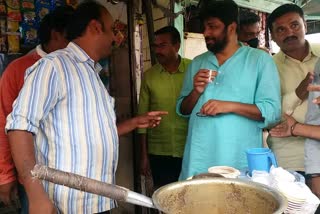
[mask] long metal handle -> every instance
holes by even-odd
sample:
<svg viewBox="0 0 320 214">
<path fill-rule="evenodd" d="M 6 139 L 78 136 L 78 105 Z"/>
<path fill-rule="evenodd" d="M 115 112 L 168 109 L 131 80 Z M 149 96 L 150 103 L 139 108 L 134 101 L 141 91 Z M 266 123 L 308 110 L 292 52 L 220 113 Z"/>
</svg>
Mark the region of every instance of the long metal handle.
<svg viewBox="0 0 320 214">
<path fill-rule="evenodd" d="M 148 197 L 138 193 L 128 190 L 128 193 L 126 202 L 133 204 L 134 204 L 151 208 L 156 208 L 151 198 Z"/>
<path fill-rule="evenodd" d="M 31 172 L 32 176 L 41 179 L 57 184 L 66 186 L 75 189 L 103 196 L 120 201 L 122 201 L 138 205 L 143 206 L 154 208 L 154 206 L 151 198 L 145 196 L 129 190 L 123 187 L 111 184 L 106 183 L 96 180 L 88 178 L 72 173 L 58 170 L 42 165 L 35 165 L 34 169 Z"/>
</svg>

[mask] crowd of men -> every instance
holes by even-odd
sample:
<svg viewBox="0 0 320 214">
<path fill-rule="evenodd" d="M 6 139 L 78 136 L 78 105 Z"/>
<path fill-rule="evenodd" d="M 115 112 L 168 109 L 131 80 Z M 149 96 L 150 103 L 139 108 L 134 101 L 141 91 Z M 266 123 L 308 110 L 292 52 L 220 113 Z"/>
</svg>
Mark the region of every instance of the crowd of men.
<svg viewBox="0 0 320 214">
<path fill-rule="evenodd" d="M 274 10 L 268 17 L 267 24 L 272 37 L 281 50 L 272 57 L 266 48 L 259 46 L 260 18 L 250 11 L 240 14 L 236 2 L 231 1 L 210 1 L 201 7 L 200 18 L 204 27 L 203 33 L 208 51 L 191 60 L 183 58 L 178 54 L 181 42 L 180 35 L 176 28 L 169 26 L 156 30 L 152 48 L 159 62 L 144 73 L 141 87 L 137 116 L 122 123 L 117 123 L 114 108 L 114 100 L 109 94 L 98 75 L 102 68 L 98 62 L 111 55 L 111 47 L 114 41 L 113 20 L 108 10 L 102 5 L 94 1 L 83 2 L 75 10 L 69 7 L 59 7 L 43 19 L 40 26 L 40 43 L 34 51 L 10 64 L 1 78 L 0 87 L 0 201 L 8 204 L 18 196 L 21 202 L 21 213 L 110 213 L 117 205 L 113 199 L 78 191 L 67 187 L 33 179 L 30 173 L 36 163 L 105 182 L 114 184 L 118 158 L 118 137 L 138 128 L 141 151 L 141 174 L 152 177 L 156 188 L 178 180 L 182 180 L 207 171 L 209 167 L 223 165 L 230 166 L 241 170 L 247 168 L 245 149 L 263 146 L 262 130 L 269 130 L 268 145 L 275 153 L 280 167 L 302 173 L 311 189 L 319 198 L 320 188 L 320 98 L 314 94 L 320 87 L 313 84 L 320 74 L 320 44 L 311 44 L 305 39 L 306 25 L 302 9 L 294 4 L 284 4 Z"/>
</svg>

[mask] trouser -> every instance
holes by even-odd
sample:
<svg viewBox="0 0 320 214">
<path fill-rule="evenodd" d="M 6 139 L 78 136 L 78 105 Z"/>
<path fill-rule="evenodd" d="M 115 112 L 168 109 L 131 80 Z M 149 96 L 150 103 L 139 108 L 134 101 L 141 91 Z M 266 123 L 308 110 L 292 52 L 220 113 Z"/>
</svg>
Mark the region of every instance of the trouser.
<svg viewBox="0 0 320 214">
<path fill-rule="evenodd" d="M 111 210 L 107 211 L 96 213 L 97 214 L 111 214 Z"/>
<path fill-rule="evenodd" d="M 169 156 L 153 155 L 149 155 L 150 166 L 152 174 L 155 189 L 156 188 L 158 188 L 164 185 L 177 181 L 179 177 L 182 165 L 182 158 L 180 158 Z"/>
<path fill-rule="evenodd" d="M 29 209 L 28 203 L 28 199 L 27 194 L 23 186 L 24 185 L 18 184 L 18 191 L 20 203 L 21 207 L 20 214 L 28 214 L 28 207 Z"/>
</svg>

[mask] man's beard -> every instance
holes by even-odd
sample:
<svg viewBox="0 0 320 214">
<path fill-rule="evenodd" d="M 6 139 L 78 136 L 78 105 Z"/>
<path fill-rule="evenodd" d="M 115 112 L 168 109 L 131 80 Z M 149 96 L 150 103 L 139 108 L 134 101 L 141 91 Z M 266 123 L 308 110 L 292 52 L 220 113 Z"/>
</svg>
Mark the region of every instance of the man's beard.
<svg viewBox="0 0 320 214">
<path fill-rule="evenodd" d="M 205 38 L 206 42 L 207 49 L 215 54 L 219 53 L 224 50 L 227 45 L 228 42 L 227 37 L 227 31 L 225 28 L 222 34 L 222 38 L 207 37 Z M 207 43 L 208 40 L 212 40 L 215 42 L 213 43 Z"/>
</svg>

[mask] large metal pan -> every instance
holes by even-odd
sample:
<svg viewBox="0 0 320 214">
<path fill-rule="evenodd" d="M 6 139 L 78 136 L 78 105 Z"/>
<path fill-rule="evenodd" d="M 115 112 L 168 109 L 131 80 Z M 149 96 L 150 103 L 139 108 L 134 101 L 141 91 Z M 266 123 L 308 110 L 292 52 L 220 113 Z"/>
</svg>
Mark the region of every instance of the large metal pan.
<svg viewBox="0 0 320 214">
<path fill-rule="evenodd" d="M 94 180 L 70 173 L 64 172 L 49 168 L 45 166 L 36 165 L 32 172 L 33 176 L 58 184 L 63 185 L 83 191 L 100 195 L 117 200 L 126 202 L 142 206 L 158 209 L 165 213 L 172 214 L 192 214 L 196 213 L 207 214 L 218 214 L 222 213 L 227 214 L 241 214 L 248 213 L 269 214 L 273 213 L 278 214 L 282 213 L 287 207 L 287 200 L 281 193 L 267 186 L 260 184 L 239 179 L 217 178 L 201 178 L 190 180 L 177 182 L 166 185 L 160 188 L 153 194 L 152 199 L 122 187 Z"/>
</svg>

